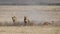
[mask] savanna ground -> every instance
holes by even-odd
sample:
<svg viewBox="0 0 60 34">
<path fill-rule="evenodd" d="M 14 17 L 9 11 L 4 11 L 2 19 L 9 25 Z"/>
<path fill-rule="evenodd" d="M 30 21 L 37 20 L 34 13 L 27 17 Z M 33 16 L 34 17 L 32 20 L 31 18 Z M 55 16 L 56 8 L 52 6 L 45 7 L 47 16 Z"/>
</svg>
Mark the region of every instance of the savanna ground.
<svg viewBox="0 0 60 34">
<path fill-rule="evenodd" d="M 11 16 L 16 15 L 19 21 L 20 19 L 23 19 L 23 16 L 28 15 L 28 16 L 31 16 L 31 18 L 32 20 L 36 20 L 37 19 L 37 22 L 38 20 L 47 20 L 47 21 L 54 20 L 54 21 L 59 21 L 59 22 L 53 22 L 53 25 L 55 23 L 57 24 L 60 25 L 60 12 L 59 12 L 60 11 L 60 6 L 0 6 L 0 10 L 1 12 L 0 12 L 0 18 L 1 20 L 0 21 L 2 21 L 3 24 L 0 23 L 0 25 L 4 25 L 4 24 L 9 25 L 11 24 L 12 25 L 12 23 L 3 23 L 3 21 L 10 21 L 11 20 Z M 48 26 L 48 25 L 45 25 L 45 26 L 0 26 L 0 34 L 60 34 L 60 26 Z M 19 23 L 18 24 L 20 25 Z M 37 17 L 39 17 L 37 18 Z M 52 19 L 52 18 L 54 18 Z M 38 16 L 37 15 L 38 15 Z M 47 19 L 48 18 L 48 19 Z M 35 23 L 35 22 L 34 22 Z M 40 25 L 40 24 L 39 24 Z"/>
<path fill-rule="evenodd" d="M 60 34 L 60 27 L 58 26 L 0 26 L 0 34 Z"/>
</svg>

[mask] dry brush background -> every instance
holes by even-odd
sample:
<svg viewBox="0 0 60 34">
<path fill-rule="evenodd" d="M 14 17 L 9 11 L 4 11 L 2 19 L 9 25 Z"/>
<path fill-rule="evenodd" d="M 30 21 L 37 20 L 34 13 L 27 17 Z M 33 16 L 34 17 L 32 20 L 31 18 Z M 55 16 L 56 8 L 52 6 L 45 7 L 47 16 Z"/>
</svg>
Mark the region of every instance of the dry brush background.
<svg viewBox="0 0 60 34">
<path fill-rule="evenodd" d="M 0 6 L 0 26 L 1 24 L 0 29 L 0 34 L 60 34 L 60 6 Z M 27 25 L 35 25 L 33 26 L 24 26 L 24 22 L 23 19 L 24 21 L 24 16 L 29 16 L 30 22 L 31 23 Z M 14 26 L 14 23 L 12 21 L 11 17 L 13 16 L 16 16 L 17 18 L 17 22 L 16 22 Z M 38 25 L 40 26 L 37 26 Z"/>
</svg>

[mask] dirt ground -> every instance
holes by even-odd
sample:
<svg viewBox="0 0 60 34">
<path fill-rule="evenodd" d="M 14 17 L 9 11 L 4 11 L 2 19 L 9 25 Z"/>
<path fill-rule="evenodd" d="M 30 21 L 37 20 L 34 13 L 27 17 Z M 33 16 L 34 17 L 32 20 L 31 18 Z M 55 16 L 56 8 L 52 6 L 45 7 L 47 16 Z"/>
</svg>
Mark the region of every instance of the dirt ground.
<svg viewBox="0 0 60 34">
<path fill-rule="evenodd" d="M 60 27 L 50 26 L 0 26 L 0 34 L 60 34 Z"/>
</svg>

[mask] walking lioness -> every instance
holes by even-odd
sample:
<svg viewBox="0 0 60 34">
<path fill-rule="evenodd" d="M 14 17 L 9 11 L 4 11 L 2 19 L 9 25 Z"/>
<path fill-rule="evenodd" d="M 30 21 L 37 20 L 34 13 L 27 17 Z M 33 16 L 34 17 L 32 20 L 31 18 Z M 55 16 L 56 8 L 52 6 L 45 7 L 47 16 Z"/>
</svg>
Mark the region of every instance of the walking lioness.
<svg viewBox="0 0 60 34">
<path fill-rule="evenodd" d="M 30 21 L 29 20 L 28 16 L 24 16 L 24 21 L 25 25 L 28 25 Z"/>
<path fill-rule="evenodd" d="M 13 23 L 15 24 L 16 20 L 16 17 L 14 15 L 12 18 Z"/>
</svg>

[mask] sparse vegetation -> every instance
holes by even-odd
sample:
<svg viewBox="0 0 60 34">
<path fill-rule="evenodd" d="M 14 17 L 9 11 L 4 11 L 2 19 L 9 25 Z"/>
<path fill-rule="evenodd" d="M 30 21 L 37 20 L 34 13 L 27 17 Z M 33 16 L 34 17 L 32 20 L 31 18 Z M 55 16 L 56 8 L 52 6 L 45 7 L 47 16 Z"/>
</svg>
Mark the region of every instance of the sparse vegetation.
<svg viewBox="0 0 60 34">
<path fill-rule="evenodd" d="M 44 27 L 46 26 L 26 26 L 22 27 L 24 26 L 19 27 L 11 26 L 13 27 L 7 26 L 3 26 L 1 27 L 0 28 L 0 34 L 60 34 L 60 27 L 48 26 Z"/>
<path fill-rule="evenodd" d="M 0 26 L 35 26 L 40 26 L 45 25 L 43 26 L 47 25 L 48 26 L 49 25 L 54 26 L 60 26 L 59 23 L 60 25 L 60 22 L 56 22 L 58 23 L 57 25 L 55 22 L 49 23 L 51 22 L 45 22 L 36 24 L 36 23 L 31 21 L 28 23 L 27 24 L 27 25 L 26 24 L 25 22 L 18 22 L 12 23 L 14 22 L 9 22 L 5 21 L 7 22 L 0 22 Z"/>
</svg>

